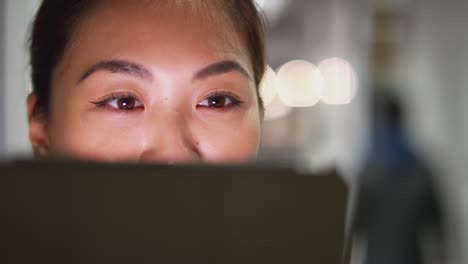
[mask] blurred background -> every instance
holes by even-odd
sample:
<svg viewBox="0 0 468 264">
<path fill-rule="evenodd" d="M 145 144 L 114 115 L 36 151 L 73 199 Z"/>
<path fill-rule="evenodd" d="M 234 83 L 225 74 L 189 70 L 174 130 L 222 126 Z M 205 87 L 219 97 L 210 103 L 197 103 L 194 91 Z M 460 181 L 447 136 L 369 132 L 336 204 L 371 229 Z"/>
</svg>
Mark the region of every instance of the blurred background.
<svg viewBox="0 0 468 264">
<path fill-rule="evenodd" d="M 356 219 L 352 259 L 353 263 L 388 263 L 374 258 L 374 255 L 401 254 L 403 259 L 411 259 L 413 253 L 387 253 L 399 243 L 397 238 L 387 239 L 394 242 L 374 247 L 374 239 L 385 241 L 385 226 L 396 226 L 391 217 L 397 213 L 421 211 L 413 217 L 420 219 L 404 227 L 412 230 L 426 225 L 425 219 L 436 219 L 435 237 L 417 231 L 416 260 L 410 263 L 468 263 L 468 196 L 464 193 L 468 186 L 468 138 L 468 127 L 466 122 L 468 95 L 468 35 L 465 27 L 468 23 L 468 1 L 461 0 L 257 0 L 268 20 L 269 26 L 267 41 L 270 71 L 261 92 L 268 98 L 267 117 L 264 123 L 260 161 L 291 163 L 307 169 L 337 168 L 351 187 L 351 219 Z M 5 160 L 31 156 L 27 133 L 25 98 L 30 88 L 26 34 L 39 0 L 0 0 L 0 133 L 0 157 Z M 386 197 L 400 197 L 395 202 L 380 202 Z M 413 239 L 407 232 L 405 241 Z"/>
</svg>

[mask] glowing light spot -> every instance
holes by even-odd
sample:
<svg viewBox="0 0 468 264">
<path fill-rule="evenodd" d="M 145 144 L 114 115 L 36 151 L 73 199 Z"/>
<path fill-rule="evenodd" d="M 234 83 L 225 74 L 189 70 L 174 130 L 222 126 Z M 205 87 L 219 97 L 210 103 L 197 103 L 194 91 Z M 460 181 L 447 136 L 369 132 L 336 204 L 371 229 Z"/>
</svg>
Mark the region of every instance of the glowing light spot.
<svg viewBox="0 0 468 264">
<path fill-rule="evenodd" d="M 265 107 L 265 120 L 275 120 L 280 119 L 285 117 L 290 113 L 292 109 L 284 104 L 281 99 L 277 96 L 275 96 L 273 100 L 269 105 Z"/>
<path fill-rule="evenodd" d="M 281 99 L 287 106 L 294 107 L 311 107 L 318 103 L 322 97 L 324 84 L 323 78 L 320 72 L 316 66 L 309 62 L 301 60 L 295 60 L 297 61 L 292 61 L 285 64 L 279 69 L 277 76 L 278 85 L 277 88 L 278 94 Z"/>
<path fill-rule="evenodd" d="M 260 85 L 259 92 L 264 104 L 264 106 L 267 106 L 272 103 L 277 94 L 277 78 L 276 74 L 273 69 L 269 66 L 267 66 L 263 79 Z"/>
<path fill-rule="evenodd" d="M 265 0 L 256 0 L 258 6 L 262 8 L 263 8 L 265 4 Z"/>
<path fill-rule="evenodd" d="M 351 64 L 346 60 L 339 58 L 330 58 L 321 62 L 318 67 L 321 72 L 325 82 L 322 100 L 324 103 L 337 105 L 344 104 L 348 104 L 355 98 L 357 91 L 357 75 Z"/>
</svg>

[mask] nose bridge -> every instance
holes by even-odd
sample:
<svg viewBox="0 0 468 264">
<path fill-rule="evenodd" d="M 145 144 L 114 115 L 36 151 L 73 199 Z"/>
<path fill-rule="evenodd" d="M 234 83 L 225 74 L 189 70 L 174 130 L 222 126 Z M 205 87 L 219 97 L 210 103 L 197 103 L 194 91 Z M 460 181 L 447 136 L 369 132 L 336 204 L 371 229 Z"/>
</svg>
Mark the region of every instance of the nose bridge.
<svg viewBox="0 0 468 264">
<path fill-rule="evenodd" d="M 193 136 L 186 118 L 178 111 L 173 109 L 162 113 L 151 114 L 147 123 L 145 134 L 146 138 L 144 147 L 140 156 L 140 161 L 145 162 L 166 163 L 170 164 L 177 163 L 187 163 L 197 162 L 201 159 Z"/>
</svg>

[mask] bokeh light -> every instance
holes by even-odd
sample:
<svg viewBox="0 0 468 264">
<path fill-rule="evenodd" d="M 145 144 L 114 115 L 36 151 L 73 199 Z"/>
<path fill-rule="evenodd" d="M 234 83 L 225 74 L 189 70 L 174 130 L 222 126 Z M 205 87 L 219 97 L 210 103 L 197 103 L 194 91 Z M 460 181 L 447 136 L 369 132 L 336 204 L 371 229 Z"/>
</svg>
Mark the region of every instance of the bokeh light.
<svg viewBox="0 0 468 264">
<path fill-rule="evenodd" d="M 254 0 L 256 1 L 258 6 L 262 8 L 263 8 L 265 4 L 265 0 Z"/>
<path fill-rule="evenodd" d="M 264 104 L 264 106 L 267 106 L 272 103 L 277 94 L 277 78 L 276 74 L 273 69 L 269 66 L 267 65 L 263 79 L 260 85 L 259 92 Z"/>
<path fill-rule="evenodd" d="M 279 70 L 277 76 L 278 85 L 277 88 L 278 94 L 281 99 L 287 106 L 294 107 L 311 107 L 318 103 L 323 94 L 324 81 L 322 75 L 316 66 L 309 62 L 301 60 L 296 60 L 284 64 Z"/>
<path fill-rule="evenodd" d="M 284 104 L 277 94 L 273 99 L 271 103 L 265 107 L 265 120 L 275 120 L 280 119 L 286 117 L 290 113 L 292 109 Z"/>
<path fill-rule="evenodd" d="M 347 61 L 341 58 L 330 58 L 321 62 L 318 67 L 321 72 L 325 82 L 322 100 L 324 103 L 337 105 L 348 104 L 352 101 L 356 94 L 357 90 L 357 75 L 351 64 Z"/>
</svg>

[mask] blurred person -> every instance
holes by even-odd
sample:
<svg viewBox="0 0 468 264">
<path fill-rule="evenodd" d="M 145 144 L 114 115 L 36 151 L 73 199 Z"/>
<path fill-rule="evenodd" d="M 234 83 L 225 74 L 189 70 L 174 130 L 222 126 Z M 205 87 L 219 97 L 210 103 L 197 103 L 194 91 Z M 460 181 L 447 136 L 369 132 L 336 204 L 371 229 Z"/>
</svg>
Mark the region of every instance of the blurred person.
<svg viewBox="0 0 468 264">
<path fill-rule="evenodd" d="M 372 146 L 368 159 L 361 176 L 354 222 L 356 233 L 364 236 L 367 246 L 367 252 L 365 256 L 365 263 L 371 264 L 396 263 L 409 263 L 413 264 L 424 263 L 424 239 L 430 237 L 441 239 L 441 227 L 440 210 L 433 183 L 433 176 L 423 160 L 412 149 L 404 134 L 402 122 L 404 112 L 396 96 L 386 91 L 377 90 L 375 94 L 373 103 L 374 123 Z M 440 253 L 431 252 L 432 256 L 441 257 Z M 428 231 L 432 235 L 426 235 Z"/>
<path fill-rule="evenodd" d="M 263 108 L 258 89 L 265 67 L 264 34 L 263 22 L 253 1 L 223 0 L 210 1 L 198 0 L 43 0 L 32 26 L 30 45 L 33 90 L 27 99 L 30 141 L 37 158 L 66 158 L 112 162 L 124 161 L 129 162 L 185 163 L 202 162 L 243 162 L 255 160 L 258 148 Z"/>
</svg>

